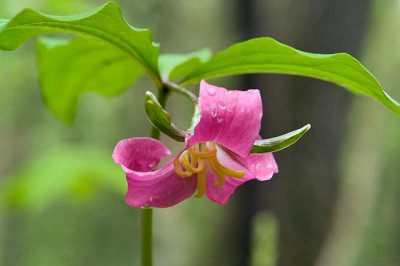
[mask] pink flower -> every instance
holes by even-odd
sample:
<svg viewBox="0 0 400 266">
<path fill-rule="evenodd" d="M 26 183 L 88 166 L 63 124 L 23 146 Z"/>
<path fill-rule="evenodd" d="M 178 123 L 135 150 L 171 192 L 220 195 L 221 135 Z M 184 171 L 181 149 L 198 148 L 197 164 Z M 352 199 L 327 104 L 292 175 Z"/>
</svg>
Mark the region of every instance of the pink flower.
<svg viewBox="0 0 400 266">
<path fill-rule="evenodd" d="M 258 154 L 249 154 L 254 142 L 259 136 L 262 113 L 262 104 L 259 90 L 233 91 L 210 85 L 203 80 L 200 85 L 199 107 L 201 115 L 200 120 L 192 132 L 187 135 L 185 148 L 178 156 L 162 165 L 160 169 L 154 170 L 161 160 L 170 154 L 168 148 L 157 140 L 145 137 L 125 139 L 118 142 L 113 153 L 113 160 L 121 165 L 126 174 L 128 189 L 125 199 L 128 205 L 135 207 L 149 206 L 162 208 L 172 206 L 182 201 L 196 193 L 197 198 L 205 195 L 212 201 L 222 204 L 226 203 L 231 195 L 238 186 L 252 179 L 257 179 L 262 181 L 270 179 L 274 173 L 278 173 L 278 168 L 272 153 Z"/>
</svg>

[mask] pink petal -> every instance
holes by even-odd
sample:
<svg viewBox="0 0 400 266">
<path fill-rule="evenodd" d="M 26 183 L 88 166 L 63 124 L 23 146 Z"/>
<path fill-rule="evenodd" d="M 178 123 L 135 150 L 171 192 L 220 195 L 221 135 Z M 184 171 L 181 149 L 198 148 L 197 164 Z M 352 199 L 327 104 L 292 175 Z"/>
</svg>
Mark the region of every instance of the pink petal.
<svg viewBox="0 0 400 266">
<path fill-rule="evenodd" d="M 184 178 L 177 176 L 173 167 L 173 161 L 169 161 L 158 170 L 154 172 L 133 172 L 126 174 L 128 185 L 128 191 L 125 198 L 127 204 L 133 207 L 138 207 L 149 206 L 161 208 L 170 207 L 192 196 L 196 189 L 196 180 L 195 176 Z"/>
<path fill-rule="evenodd" d="M 237 157 L 237 159 L 247 166 L 248 169 L 255 175 L 256 179 L 260 180 L 261 181 L 265 181 L 271 179 L 274 173 L 278 173 L 278 167 L 272 153 L 265 153 L 263 154 L 250 154 L 250 156 L 246 158 L 241 158 Z"/>
<path fill-rule="evenodd" d="M 220 204 L 224 204 L 228 201 L 231 194 L 235 191 L 237 187 L 246 182 L 253 179 L 257 179 L 261 181 L 269 180 L 273 174 L 278 172 L 278 168 L 273 156 L 272 153 L 260 154 L 252 154 L 246 158 L 242 158 L 219 148 L 217 154 L 218 159 L 221 164 L 231 169 L 245 171 L 246 173 L 244 177 L 240 179 L 230 177 L 226 177 L 225 183 L 222 187 L 218 188 L 214 186 L 214 183 L 218 181 L 218 178 L 211 168 L 207 168 L 207 185 L 206 194 L 209 199 Z"/>
<path fill-rule="evenodd" d="M 226 167 L 236 170 L 246 171 L 246 173 L 244 177 L 240 179 L 230 177 L 226 177 L 225 184 L 221 187 L 217 187 L 213 184 L 218 181 L 218 177 L 212 170 L 208 165 L 207 172 L 207 182 L 206 195 L 209 199 L 213 201 L 221 204 L 225 204 L 228 200 L 231 195 L 235 190 L 239 186 L 244 183 L 255 178 L 255 175 L 244 165 L 239 162 L 234 155 L 219 148 L 218 147 L 217 157 L 220 163 Z"/>
<path fill-rule="evenodd" d="M 170 152 L 167 147 L 157 140 L 143 137 L 144 138 L 134 138 L 122 140 L 115 147 L 112 158 L 115 162 L 121 165 L 125 172 L 128 184 L 128 191 L 125 198 L 126 203 L 133 207 L 138 207 L 149 206 L 162 208 L 172 206 L 191 196 L 196 189 L 196 177 L 182 178 L 176 175 L 173 166 L 173 160 L 166 163 L 160 169 L 153 172 L 149 172 L 159 164 L 160 160 L 170 154 Z"/>
<path fill-rule="evenodd" d="M 223 88 L 210 85 L 203 80 L 200 85 L 200 89 L 199 106 L 201 114 L 201 118 L 194 131 L 193 135 L 189 136 L 187 140 L 187 145 L 191 146 L 199 142 L 214 141 L 243 157 L 247 157 L 260 130 L 262 113 L 262 104 L 260 94 L 258 90 L 239 91 L 229 91 Z"/>
<path fill-rule="evenodd" d="M 137 138 L 131 138 L 122 140 L 118 142 L 113 152 L 112 158 L 115 162 L 123 167 L 125 171 L 129 171 L 129 170 L 142 172 L 151 170 L 155 168 L 159 163 L 161 159 L 171 154 L 170 153 L 169 149 L 163 144 L 159 141 L 152 138 L 144 137 L 139 137 Z"/>
</svg>

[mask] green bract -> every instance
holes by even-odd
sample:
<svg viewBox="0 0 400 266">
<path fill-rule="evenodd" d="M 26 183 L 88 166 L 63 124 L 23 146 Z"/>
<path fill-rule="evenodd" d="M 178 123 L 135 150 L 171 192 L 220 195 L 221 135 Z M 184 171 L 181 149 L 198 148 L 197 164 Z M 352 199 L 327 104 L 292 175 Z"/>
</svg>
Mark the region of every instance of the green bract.
<svg viewBox="0 0 400 266">
<path fill-rule="evenodd" d="M 185 132 L 174 125 L 171 120 L 170 115 L 167 111 L 165 111 L 158 101 L 156 96 L 147 90 L 145 100 L 145 110 L 149 119 L 153 126 L 165 134 L 174 139 L 181 142 L 185 141 Z"/>
<path fill-rule="evenodd" d="M 308 124 L 303 127 L 299 129 L 293 131 L 280 136 L 267 139 L 264 139 L 256 140 L 254 145 L 251 151 L 251 153 L 259 153 L 276 152 L 284 149 L 290 146 L 296 142 L 311 128 L 311 124 Z"/>
</svg>

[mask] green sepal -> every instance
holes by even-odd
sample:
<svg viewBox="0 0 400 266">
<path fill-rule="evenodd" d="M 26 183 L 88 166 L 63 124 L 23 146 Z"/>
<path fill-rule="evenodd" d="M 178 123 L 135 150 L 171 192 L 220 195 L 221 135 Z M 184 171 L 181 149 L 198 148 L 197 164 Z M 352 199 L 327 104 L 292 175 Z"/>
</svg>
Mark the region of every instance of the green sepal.
<svg viewBox="0 0 400 266">
<path fill-rule="evenodd" d="M 184 142 L 185 138 L 185 131 L 179 128 L 173 124 L 171 120 L 170 115 L 167 111 L 165 111 L 158 101 L 155 95 L 147 90 L 145 100 L 145 110 L 147 114 L 149 120 L 155 128 L 156 128 L 173 139 L 180 142 Z"/>
<path fill-rule="evenodd" d="M 251 153 L 259 153 L 276 152 L 284 149 L 290 146 L 295 143 L 311 128 L 311 124 L 308 124 L 303 127 L 280 136 L 267 139 L 256 140 L 253 147 L 251 151 Z"/>
</svg>

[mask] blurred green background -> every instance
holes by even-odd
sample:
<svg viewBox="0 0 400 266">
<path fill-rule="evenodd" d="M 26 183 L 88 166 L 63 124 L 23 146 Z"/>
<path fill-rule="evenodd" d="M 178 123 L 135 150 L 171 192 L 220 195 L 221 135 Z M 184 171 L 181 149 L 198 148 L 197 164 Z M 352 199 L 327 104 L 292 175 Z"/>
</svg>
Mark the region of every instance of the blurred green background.
<svg viewBox="0 0 400 266">
<path fill-rule="evenodd" d="M 265 109 L 263 131 L 264 137 L 281 134 L 310 122 L 314 127 L 299 144 L 275 155 L 281 172 L 270 181 L 263 183 L 251 182 L 239 188 L 227 205 L 220 206 L 203 199 L 190 199 L 174 208 L 155 210 L 154 235 L 155 265 L 288 265 L 305 266 L 400 265 L 399 161 L 400 155 L 400 120 L 388 110 L 367 98 L 354 97 L 337 86 L 304 78 L 272 75 L 249 76 L 215 80 L 210 83 L 233 88 L 259 87 L 263 93 Z M 139 265 L 139 211 L 124 204 L 125 179 L 121 169 L 111 161 L 111 153 L 116 142 L 123 138 L 148 135 L 151 130 L 143 109 L 144 91 L 153 89 L 147 79 L 143 79 L 121 96 L 107 99 L 90 93 L 82 97 L 76 122 L 71 126 L 61 125 L 44 106 L 41 99 L 35 62 L 35 42 L 31 41 L 15 52 L 0 52 L 0 266 L 107 265 Z M 302 50 L 321 53 L 348 52 L 359 58 L 379 80 L 390 94 L 400 100 L 400 51 L 400 0 L 355 0 L 351 1 L 307 0 L 297 3 L 287 0 L 222 0 L 218 1 L 168 0 L 160 1 L 118 0 L 130 25 L 152 28 L 155 41 L 161 43 L 161 52 L 190 52 L 207 46 L 216 52 L 235 42 L 258 36 L 270 36 Z M 0 18 L 9 18 L 27 6 L 51 14 L 71 14 L 88 10 L 105 2 L 98 0 L 26 0 L 22 1 L 0 0 Z M 167 107 L 178 125 L 188 126 L 192 109 L 185 100 L 173 95 Z M 173 152 L 181 147 L 164 137 Z"/>
</svg>

